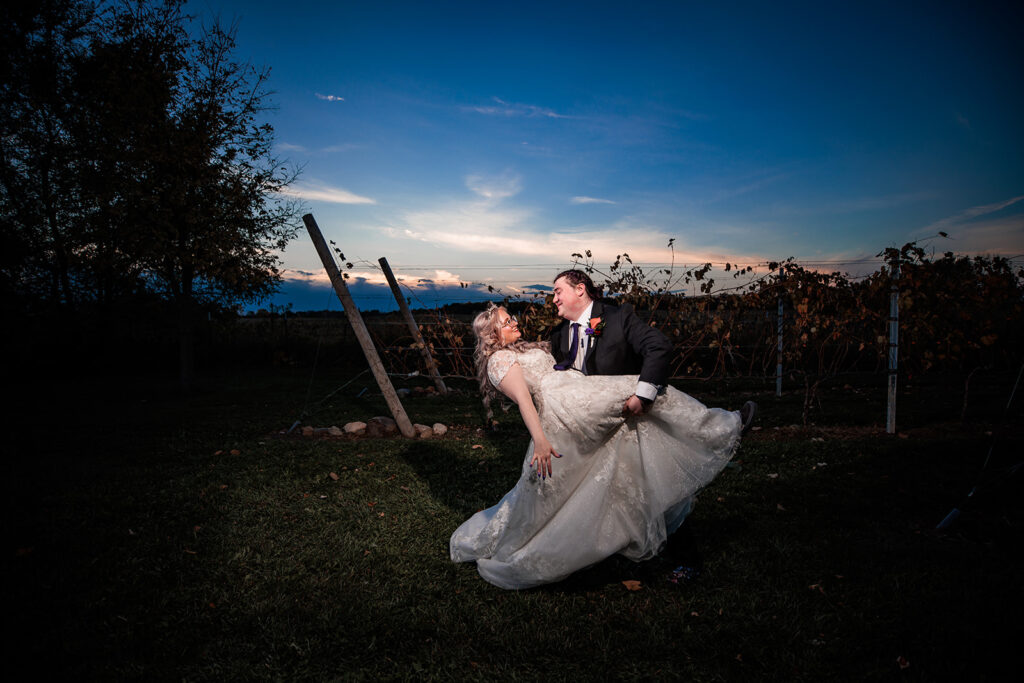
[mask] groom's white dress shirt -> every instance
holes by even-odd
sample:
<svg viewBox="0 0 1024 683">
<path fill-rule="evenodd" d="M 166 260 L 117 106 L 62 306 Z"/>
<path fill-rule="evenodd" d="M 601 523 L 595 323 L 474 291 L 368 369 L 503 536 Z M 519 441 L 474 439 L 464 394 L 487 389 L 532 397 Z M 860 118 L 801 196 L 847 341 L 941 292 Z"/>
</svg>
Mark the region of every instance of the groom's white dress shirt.
<svg viewBox="0 0 1024 683">
<path fill-rule="evenodd" d="M 588 327 L 593 307 L 593 302 L 591 302 L 574 322 L 580 325 L 579 330 L 579 337 L 578 341 L 579 347 L 573 363 L 573 368 L 582 371 L 584 366 L 585 356 L 591 341 L 591 335 L 587 335 L 585 332 Z M 570 332 L 570 338 L 569 343 L 572 344 L 572 336 Z M 570 353 L 572 349 L 567 349 Z"/>
</svg>

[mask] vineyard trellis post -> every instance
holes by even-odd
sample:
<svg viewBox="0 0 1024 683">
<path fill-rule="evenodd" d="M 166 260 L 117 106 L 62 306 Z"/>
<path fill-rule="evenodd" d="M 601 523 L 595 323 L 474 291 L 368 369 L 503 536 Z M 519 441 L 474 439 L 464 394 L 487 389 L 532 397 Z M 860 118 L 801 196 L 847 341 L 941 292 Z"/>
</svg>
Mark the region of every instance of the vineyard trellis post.
<svg viewBox="0 0 1024 683">
<path fill-rule="evenodd" d="M 382 363 L 363 320 L 344 282 L 344 278 L 338 268 L 323 236 L 312 214 L 305 214 L 303 220 L 335 291 L 343 307 L 350 324 L 353 329 L 391 412 L 401 433 L 408 438 L 415 438 L 416 432 L 402 405 Z"/>
<path fill-rule="evenodd" d="M 433 380 L 438 391 L 442 395 L 447 395 L 448 391 L 430 352 L 402 293 L 386 257 L 379 257 L 379 263 L 408 326 L 415 342 L 419 347 L 425 360 L 426 366 Z"/>
<path fill-rule="evenodd" d="M 897 384 L 899 317 L 898 300 L 899 296 L 900 258 L 898 253 L 893 256 L 890 268 L 890 311 L 888 321 L 888 389 L 886 430 L 889 435 L 895 433 Z"/>
<path fill-rule="evenodd" d="M 777 309 L 777 357 L 776 380 L 776 397 L 782 397 L 783 356 L 783 336 L 784 306 L 783 297 L 779 295 Z"/>
</svg>

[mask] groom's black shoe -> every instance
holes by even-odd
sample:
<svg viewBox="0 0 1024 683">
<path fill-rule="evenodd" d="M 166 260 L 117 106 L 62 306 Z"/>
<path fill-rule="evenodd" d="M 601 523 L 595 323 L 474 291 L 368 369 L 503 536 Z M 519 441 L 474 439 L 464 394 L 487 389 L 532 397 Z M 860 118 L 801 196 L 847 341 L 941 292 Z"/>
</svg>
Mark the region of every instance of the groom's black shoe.
<svg viewBox="0 0 1024 683">
<path fill-rule="evenodd" d="M 758 407 L 756 403 L 752 401 L 747 401 L 741 408 L 740 413 L 742 426 L 741 431 L 741 436 L 745 436 L 750 431 L 757 413 Z"/>
</svg>

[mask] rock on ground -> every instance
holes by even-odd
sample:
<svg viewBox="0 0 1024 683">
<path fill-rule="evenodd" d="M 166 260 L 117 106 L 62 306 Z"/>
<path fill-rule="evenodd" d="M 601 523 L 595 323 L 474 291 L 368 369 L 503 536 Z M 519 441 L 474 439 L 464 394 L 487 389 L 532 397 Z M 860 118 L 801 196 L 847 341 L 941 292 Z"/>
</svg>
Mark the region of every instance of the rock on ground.
<svg viewBox="0 0 1024 683">
<path fill-rule="evenodd" d="M 397 426 L 395 422 L 391 417 L 383 416 L 375 416 L 369 420 L 369 424 L 378 424 L 384 434 L 392 434 L 397 432 Z"/>
<path fill-rule="evenodd" d="M 414 424 L 413 426 L 419 438 L 430 438 L 433 434 L 433 430 L 430 426 L 419 424 Z"/>
<path fill-rule="evenodd" d="M 365 422 L 356 421 L 345 424 L 343 428 L 344 433 L 359 435 L 364 434 L 367 426 Z"/>
<path fill-rule="evenodd" d="M 441 423 L 435 423 L 432 428 L 432 431 L 435 436 L 443 436 L 448 430 L 447 426 Z"/>
</svg>

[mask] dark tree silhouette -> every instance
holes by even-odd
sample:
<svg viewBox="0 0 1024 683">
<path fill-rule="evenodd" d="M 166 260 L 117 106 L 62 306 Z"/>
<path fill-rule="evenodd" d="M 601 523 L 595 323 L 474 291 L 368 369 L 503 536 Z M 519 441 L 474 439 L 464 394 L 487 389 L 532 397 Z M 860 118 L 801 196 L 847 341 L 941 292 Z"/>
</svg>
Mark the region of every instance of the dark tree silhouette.
<svg viewBox="0 0 1024 683">
<path fill-rule="evenodd" d="M 273 129 L 260 118 L 269 107 L 268 70 L 235 59 L 235 28 L 215 22 L 193 37 L 180 0 L 127 2 L 97 11 L 83 0 L 61 0 L 24 7 L 5 25 L 12 64 L 5 73 L 0 99 L 3 114 L 2 235 L 5 257 L 1 264 L 3 287 L 39 308 L 58 303 L 87 302 L 100 313 L 141 292 L 156 295 L 174 307 L 179 333 L 181 382 L 185 388 L 192 382 L 194 325 L 198 312 L 213 307 L 227 308 L 271 294 L 279 281 L 277 252 L 296 234 L 300 207 L 281 193 L 297 174 L 272 155 Z"/>
</svg>

